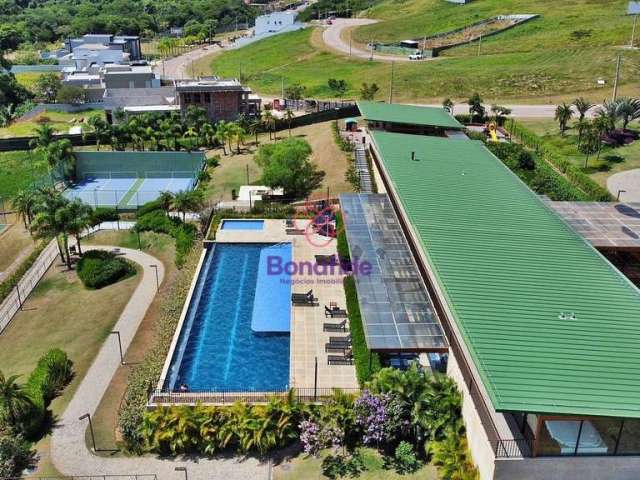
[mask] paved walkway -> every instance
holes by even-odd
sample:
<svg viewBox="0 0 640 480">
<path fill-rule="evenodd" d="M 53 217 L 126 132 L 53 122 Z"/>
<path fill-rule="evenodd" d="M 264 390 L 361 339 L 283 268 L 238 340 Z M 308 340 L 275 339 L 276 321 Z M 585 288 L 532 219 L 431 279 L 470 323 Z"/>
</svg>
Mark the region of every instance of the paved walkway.
<svg viewBox="0 0 640 480">
<path fill-rule="evenodd" d="M 627 203 L 630 202 L 640 202 L 640 169 L 633 169 L 617 173 L 608 178 L 607 183 L 607 188 L 612 195 L 617 198 L 619 192 L 619 200 Z"/>
<path fill-rule="evenodd" d="M 153 456 L 122 458 L 105 458 L 94 455 L 87 448 L 85 442 L 86 420 L 79 421 L 79 417 L 87 413 L 94 414 L 115 373 L 119 366 L 120 359 L 117 343 L 114 339 L 108 339 L 104 344 L 53 432 L 51 440 L 51 458 L 58 471 L 66 476 L 156 474 L 159 480 L 181 480 L 185 478 L 184 472 L 176 472 L 175 467 L 186 467 L 190 480 L 210 480 L 214 479 L 235 480 L 267 478 L 268 468 L 266 464 L 259 464 L 257 460 L 251 459 L 240 462 L 233 458 L 229 459 L 164 460 Z M 164 266 L 158 259 L 140 251 L 120 248 L 126 258 L 143 266 L 143 278 L 126 306 L 114 328 L 121 333 L 123 348 L 126 351 L 156 293 L 156 282 L 155 273 L 151 265 L 157 265 L 160 282 L 164 277 Z M 115 247 L 102 246 L 93 248 L 111 249 Z"/>
</svg>

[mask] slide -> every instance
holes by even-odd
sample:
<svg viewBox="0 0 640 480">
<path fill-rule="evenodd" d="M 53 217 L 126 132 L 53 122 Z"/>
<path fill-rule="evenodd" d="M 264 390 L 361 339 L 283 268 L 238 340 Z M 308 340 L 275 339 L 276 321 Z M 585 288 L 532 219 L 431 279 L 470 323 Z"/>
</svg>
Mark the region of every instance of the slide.
<svg viewBox="0 0 640 480">
<path fill-rule="evenodd" d="M 494 123 L 490 123 L 488 127 L 489 134 L 493 142 L 499 142 L 496 132 L 497 131 L 496 126 Z"/>
</svg>

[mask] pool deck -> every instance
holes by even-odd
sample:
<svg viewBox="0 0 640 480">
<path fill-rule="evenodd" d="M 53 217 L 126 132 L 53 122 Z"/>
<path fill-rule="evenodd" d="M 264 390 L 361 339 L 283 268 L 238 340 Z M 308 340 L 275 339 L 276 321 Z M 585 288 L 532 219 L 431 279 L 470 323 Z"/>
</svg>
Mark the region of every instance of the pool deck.
<svg viewBox="0 0 640 480">
<path fill-rule="evenodd" d="M 331 336 L 344 336 L 348 333 L 333 333 L 323 332 L 323 323 L 338 323 L 344 319 L 325 318 L 324 306 L 335 301 L 340 308 L 346 308 L 346 300 L 343 287 L 343 276 L 337 268 L 333 275 L 293 275 L 294 284 L 291 289 L 295 293 L 305 293 L 311 289 L 318 300 L 319 306 L 312 307 L 300 306 L 292 306 L 291 345 L 291 385 L 297 389 L 314 387 L 315 365 L 316 357 L 318 364 L 318 388 L 358 389 L 358 385 L 354 365 L 328 365 L 325 345 Z M 336 240 L 313 234 L 309 235 L 287 235 L 293 244 L 293 261 L 298 262 L 308 262 L 315 263 L 315 255 L 337 255 Z"/>
<path fill-rule="evenodd" d="M 348 333 L 331 333 L 323 332 L 323 323 L 339 323 L 342 319 L 325 318 L 324 306 L 335 301 L 340 308 L 346 308 L 346 301 L 342 282 L 343 276 L 337 268 L 333 275 L 309 275 L 307 271 L 302 275 L 293 275 L 292 293 L 304 293 L 312 289 L 320 305 L 313 307 L 292 306 L 291 334 L 291 355 L 290 364 L 291 386 L 300 389 L 314 387 L 315 367 L 316 357 L 318 362 L 318 388 L 333 388 L 354 389 L 358 388 L 354 365 L 328 365 L 325 345 L 331 336 L 342 336 Z M 304 234 L 288 234 L 285 220 L 265 219 L 263 230 L 222 230 L 219 226 L 216 236 L 216 242 L 259 243 L 272 243 L 291 242 L 294 262 L 308 262 L 315 263 L 315 255 L 337 255 L 337 240 L 310 233 Z M 307 231 L 309 220 L 297 220 L 295 222 L 295 229 Z"/>
</svg>

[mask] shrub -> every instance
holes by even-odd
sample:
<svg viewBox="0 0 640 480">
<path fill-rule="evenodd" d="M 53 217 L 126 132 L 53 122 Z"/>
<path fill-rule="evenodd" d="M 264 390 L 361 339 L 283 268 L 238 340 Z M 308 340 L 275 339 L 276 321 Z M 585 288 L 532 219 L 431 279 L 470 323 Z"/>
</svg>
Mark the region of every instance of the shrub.
<svg viewBox="0 0 640 480">
<path fill-rule="evenodd" d="M 345 477 L 352 478 L 358 477 L 361 472 L 365 470 L 365 464 L 357 451 L 350 455 L 337 454 L 335 455 L 329 454 L 323 459 L 322 466 L 322 471 L 323 475 L 331 479 L 341 478 Z"/>
<path fill-rule="evenodd" d="M 219 166 L 221 158 L 220 155 L 216 155 L 212 157 L 206 159 L 206 163 L 208 167 L 215 167 Z"/>
<path fill-rule="evenodd" d="M 350 264 L 351 261 L 346 234 L 346 230 L 344 224 L 342 214 L 339 210 L 336 214 L 337 247 L 338 256 L 342 264 Z"/>
<path fill-rule="evenodd" d="M 156 209 L 139 216 L 135 228 L 139 231 L 152 231 L 158 233 L 164 233 L 172 236 L 176 242 L 176 255 L 175 262 L 178 267 L 182 267 L 186 256 L 191 249 L 196 239 L 197 230 L 195 226 L 184 222 L 176 217 L 169 217 L 161 210 Z"/>
<path fill-rule="evenodd" d="M 135 274 L 135 269 L 132 264 L 110 252 L 101 250 L 92 250 L 85 253 L 78 263 L 77 268 L 77 272 L 79 277 L 87 288 L 98 289 L 114 283 L 122 279 Z"/>
<path fill-rule="evenodd" d="M 149 202 L 148 202 L 138 208 L 137 214 L 138 216 L 139 217 L 153 211 L 160 210 L 162 210 L 161 200 L 154 200 Z"/>
<path fill-rule="evenodd" d="M 358 381 L 361 386 L 367 382 L 376 371 L 380 370 L 381 366 L 379 357 L 377 353 L 371 353 L 367 347 L 357 295 L 354 278 L 351 275 L 344 278 L 344 285 L 346 300 L 347 311 L 349 312 L 349 325 L 352 342 L 352 347 Z"/>
<path fill-rule="evenodd" d="M 406 474 L 416 472 L 420 466 L 420 462 L 417 457 L 412 446 L 409 442 L 401 441 L 395 451 L 394 460 L 394 467 L 399 474 Z"/>
<path fill-rule="evenodd" d="M 433 463 L 439 467 L 439 473 L 442 480 L 473 479 L 478 478 L 478 474 L 469 451 L 467 441 L 464 434 L 460 434 L 453 430 L 448 430 L 444 439 L 430 442 L 425 446 L 426 453 L 430 456 Z"/>
<path fill-rule="evenodd" d="M 31 448 L 30 442 L 25 441 L 21 434 L 17 434 L 9 430 L 3 430 L 0 425 L 0 478 L 19 478 L 25 469 L 34 463 L 35 452 Z"/>
<path fill-rule="evenodd" d="M 91 226 L 96 226 L 103 222 L 114 221 L 118 221 L 119 217 L 117 210 L 115 208 L 99 207 L 93 210 L 91 215 L 90 222 Z"/>
</svg>

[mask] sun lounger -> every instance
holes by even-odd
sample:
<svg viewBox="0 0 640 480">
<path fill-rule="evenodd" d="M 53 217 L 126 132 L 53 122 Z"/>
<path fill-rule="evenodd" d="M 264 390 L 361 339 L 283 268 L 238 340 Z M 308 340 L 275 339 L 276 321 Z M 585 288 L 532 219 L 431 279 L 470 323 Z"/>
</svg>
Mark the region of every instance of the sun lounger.
<svg viewBox="0 0 640 480">
<path fill-rule="evenodd" d="M 347 330 L 347 319 L 346 319 L 339 323 L 324 323 L 323 326 L 323 331 L 326 332 L 346 332 Z"/>
<path fill-rule="evenodd" d="M 292 293 L 291 300 L 294 305 L 303 306 L 314 306 L 318 305 L 318 299 L 313 296 L 313 291 L 311 290 L 306 293 Z"/>
<path fill-rule="evenodd" d="M 349 350 L 345 350 L 343 355 L 327 355 L 327 361 L 328 365 L 353 365 L 353 360 L 352 349 L 347 349 Z"/>
<path fill-rule="evenodd" d="M 289 235 L 303 235 L 305 234 L 305 230 L 304 229 L 288 228 L 286 230 L 286 234 Z"/>
<path fill-rule="evenodd" d="M 337 265 L 337 260 L 335 255 L 315 255 L 315 260 L 318 265 Z"/>
<path fill-rule="evenodd" d="M 342 344 L 326 343 L 325 346 L 325 352 L 346 352 L 346 351 L 351 349 L 351 345 L 349 344 Z"/>
<path fill-rule="evenodd" d="M 352 340 L 350 335 L 345 335 L 347 336 L 336 337 L 338 336 L 331 336 L 329 340 L 331 344 L 346 344 L 350 345 Z"/>
<path fill-rule="evenodd" d="M 338 307 L 330 308 L 325 305 L 325 317 L 328 318 L 344 318 L 348 316 L 346 310 L 337 308 Z"/>
</svg>

